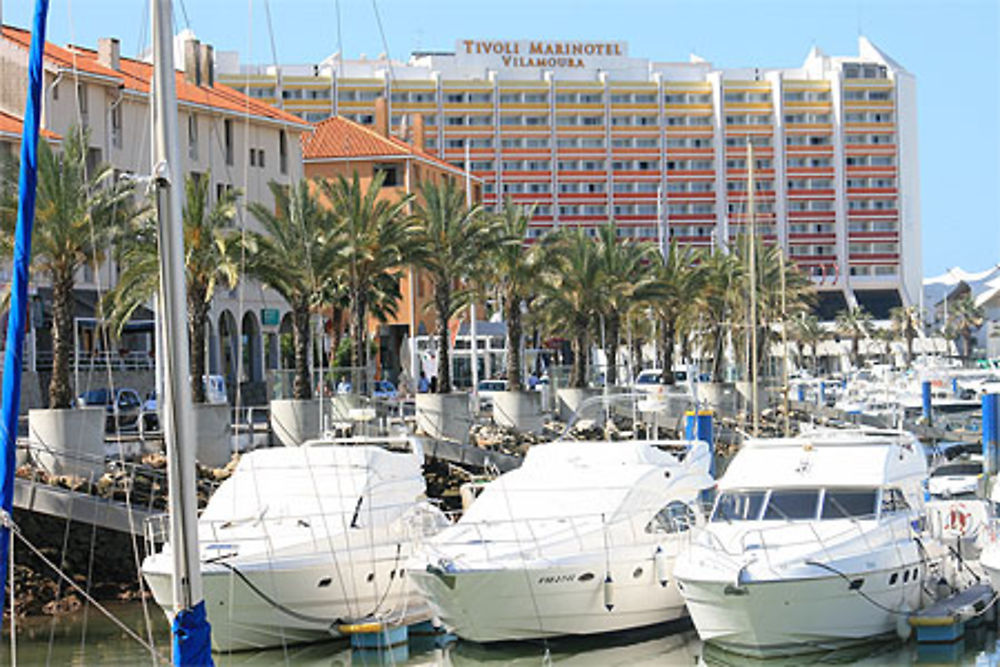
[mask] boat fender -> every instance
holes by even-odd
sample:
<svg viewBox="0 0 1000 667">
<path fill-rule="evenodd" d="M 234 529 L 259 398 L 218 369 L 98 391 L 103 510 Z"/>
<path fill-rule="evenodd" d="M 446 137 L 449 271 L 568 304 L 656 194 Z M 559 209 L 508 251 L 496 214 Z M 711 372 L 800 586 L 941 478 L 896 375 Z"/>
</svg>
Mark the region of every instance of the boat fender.
<svg viewBox="0 0 1000 667">
<path fill-rule="evenodd" d="M 654 566 L 656 578 L 661 587 L 666 587 L 669 582 L 669 560 L 666 553 L 661 546 L 658 546 L 654 555 Z"/>
<path fill-rule="evenodd" d="M 896 618 L 896 633 L 901 641 L 906 641 L 912 632 L 912 628 L 909 623 L 910 609 L 908 604 L 904 602 L 898 611 Z"/>
<path fill-rule="evenodd" d="M 610 574 L 608 572 L 603 584 L 604 605 L 608 612 L 611 612 L 614 606 L 614 583 Z"/>
</svg>

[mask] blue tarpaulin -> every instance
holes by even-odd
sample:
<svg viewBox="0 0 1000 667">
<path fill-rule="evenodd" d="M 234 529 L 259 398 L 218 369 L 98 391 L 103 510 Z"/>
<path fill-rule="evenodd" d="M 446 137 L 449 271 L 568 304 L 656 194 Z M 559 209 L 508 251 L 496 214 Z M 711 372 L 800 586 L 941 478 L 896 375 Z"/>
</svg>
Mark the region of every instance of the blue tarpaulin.
<svg viewBox="0 0 1000 667">
<path fill-rule="evenodd" d="M 11 297 L 4 362 L 2 406 L 0 413 L 0 445 L 3 449 L 0 459 L 0 497 L 3 511 L 11 516 L 16 462 L 15 452 L 21 388 L 22 353 L 28 313 L 28 291 L 32 232 L 34 220 L 38 158 L 38 141 L 41 109 L 40 100 L 43 83 L 43 53 L 45 41 L 48 0 L 36 0 L 28 65 L 28 93 L 23 123 L 20 164 L 18 205 L 13 258 Z M 5 527 L 0 532 L 0 593 L 6 583 L 11 530 Z"/>
<path fill-rule="evenodd" d="M 204 601 L 200 601 L 190 609 L 183 610 L 176 614 L 172 625 L 173 645 L 173 660 L 176 665 L 214 665 L 211 653 L 210 626 L 208 622 Z"/>
</svg>

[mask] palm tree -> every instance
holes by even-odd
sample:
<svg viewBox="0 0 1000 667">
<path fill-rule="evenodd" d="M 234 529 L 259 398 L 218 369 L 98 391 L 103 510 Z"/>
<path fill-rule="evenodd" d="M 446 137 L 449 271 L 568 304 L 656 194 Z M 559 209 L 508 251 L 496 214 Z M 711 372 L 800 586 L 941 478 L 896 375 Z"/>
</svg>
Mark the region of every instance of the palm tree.
<svg viewBox="0 0 1000 667">
<path fill-rule="evenodd" d="M 789 332 L 798 343 L 810 346 L 812 362 L 812 371 L 815 376 L 818 366 L 817 359 L 819 345 L 825 337 L 826 333 L 816 316 L 804 311 L 800 311 L 791 319 Z"/>
<path fill-rule="evenodd" d="M 543 243 L 544 261 L 543 277 L 540 286 L 540 304 L 537 310 L 548 333 L 571 336 L 573 357 L 573 365 L 570 378 L 570 387 L 583 389 L 587 384 L 587 363 L 590 341 L 590 333 L 600 308 L 600 296 L 601 264 L 596 244 L 583 228 L 565 228 L 547 236 Z"/>
<path fill-rule="evenodd" d="M 911 364 L 913 356 L 913 342 L 918 333 L 919 321 L 919 315 L 915 306 L 900 306 L 890 309 L 890 317 L 892 325 L 892 330 L 896 336 L 904 339 L 906 344 L 906 363 L 908 367 Z"/>
<path fill-rule="evenodd" d="M 309 399 L 312 395 L 307 354 L 310 346 L 310 313 L 321 306 L 332 290 L 331 279 L 341 267 L 342 240 L 335 232 L 329 212 L 319 201 L 310 182 L 304 179 L 287 187 L 272 181 L 269 186 L 276 202 L 273 209 L 258 202 L 251 202 L 247 208 L 263 227 L 264 233 L 249 232 L 247 236 L 247 273 L 276 290 L 289 304 L 292 310 L 295 368 L 293 399 Z"/>
<path fill-rule="evenodd" d="M 680 329 L 694 308 L 703 284 L 704 272 L 697 268 L 695 252 L 686 247 L 681 247 L 673 240 L 664 255 L 655 255 L 653 266 L 658 284 L 658 294 L 650 302 L 659 323 L 660 348 L 662 357 L 658 362 L 666 380 L 670 384 L 674 383 L 673 367 L 674 343 Z"/>
<path fill-rule="evenodd" d="M 433 286 L 433 307 L 436 317 L 436 334 L 438 338 L 438 374 L 437 393 L 444 394 L 451 392 L 448 321 L 463 304 L 462 283 L 480 268 L 493 242 L 491 223 L 478 204 L 466 205 L 464 192 L 455 183 L 452 178 L 437 182 L 425 181 L 421 184 L 420 197 L 414 207 L 414 215 L 416 222 L 412 261 L 429 273 Z"/>
<path fill-rule="evenodd" d="M 981 306 L 977 306 L 970 294 L 966 294 L 956 300 L 952 306 L 949 315 L 950 324 L 953 331 L 962 339 L 963 345 L 962 357 L 967 360 L 971 358 L 974 340 L 974 333 L 984 324 L 984 310 Z"/>
<path fill-rule="evenodd" d="M 405 214 L 413 195 L 385 199 L 379 197 L 386 172 L 379 172 L 366 188 L 362 187 L 358 173 L 354 172 L 353 178 L 349 180 L 342 175 L 333 180 L 320 180 L 320 188 L 330 203 L 334 222 L 342 242 L 340 251 L 343 273 L 341 280 L 345 287 L 351 311 L 350 327 L 353 344 L 351 364 L 356 370 L 367 366 L 367 318 L 377 293 L 388 293 L 389 299 L 381 299 L 376 309 L 381 314 L 386 314 L 386 303 L 396 304 L 399 294 L 399 276 L 396 272 L 411 253 L 411 247 L 415 236 L 412 222 Z M 356 379 L 353 385 L 357 389 L 359 385 Z"/>
<path fill-rule="evenodd" d="M 69 408 L 72 401 L 69 361 L 73 343 L 73 323 L 72 300 L 77 270 L 88 264 L 99 265 L 104 257 L 103 250 L 117 225 L 137 214 L 132 202 L 132 186 L 114 180 L 114 170 L 105 164 L 89 175 L 85 164 L 90 132 L 73 127 L 67 133 L 61 154 L 55 154 L 47 142 L 40 141 L 36 212 L 32 243 L 34 271 L 49 277 L 52 291 L 52 320 L 53 356 L 52 375 L 49 386 L 49 407 L 53 409 Z"/>
<path fill-rule="evenodd" d="M 525 241 L 534 210 L 534 206 L 528 207 L 519 206 L 507 199 L 495 219 L 493 230 L 495 237 L 487 262 L 485 280 L 494 286 L 502 304 L 504 320 L 506 324 L 506 376 L 508 391 L 521 391 L 523 387 L 521 369 L 521 341 L 523 333 L 522 304 L 529 302 L 539 287 L 542 265 L 541 259 L 542 253 L 538 245 L 526 246 Z"/>
<path fill-rule="evenodd" d="M 745 302 L 743 265 L 733 254 L 717 252 L 700 255 L 698 271 L 702 273 L 703 283 L 699 299 L 707 328 L 702 339 L 703 349 L 707 351 L 712 360 L 712 382 L 722 382 L 724 378 L 723 365 L 727 334 L 734 323 L 734 312 L 737 306 Z"/>
<path fill-rule="evenodd" d="M 599 316 L 603 319 L 604 331 L 604 350 L 607 363 L 605 382 L 610 386 L 617 384 L 617 356 L 622 320 L 632 303 L 647 301 L 657 293 L 659 285 L 655 279 L 654 260 L 656 256 L 656 247 L 648 243 L 635 243 L 629 239 L 619 240 L 615 222 L 600 227 L 598 231 L 597 250 L 601 273 L 598 287 L 600 294 Z"/>
<path fill-rule="evenodd" d="M 218 287 L 233 289 L 240 278 L 240 234 L 231 226 L 235 218 L 238 193 L 230 191 L 222 193 L 213 206 L 209 204 L 210 177 L 188 174 L 185 183 L 185 200 L 182 214 L 184 235 L 187 305 L 191 360 L 190 379 L 193 403 L 205 402 L 204 377 L 206 372 L 205 353 L 205 339 L 210 307 Z M 107 296 L 110 318 L 120 331 L 136 309 L 151 298 L 159 288 L 159 264 L 157 240 L 157 220 L 151 216 L 144 216 L 125 228 L 118 238 L 118 261 L 122 268 L 117 285 Z"/>
<path fill-rule="evenodd" d="M 860 339 L 870 337 L 872 329 L 871 315 L 862 307 L 855 306 L 841 311 L 835 317 L 835 327 L 840 334 L 851 339 L 851 359 L 853 367 L 858 367 L 860 358 Z"/>
</svg>

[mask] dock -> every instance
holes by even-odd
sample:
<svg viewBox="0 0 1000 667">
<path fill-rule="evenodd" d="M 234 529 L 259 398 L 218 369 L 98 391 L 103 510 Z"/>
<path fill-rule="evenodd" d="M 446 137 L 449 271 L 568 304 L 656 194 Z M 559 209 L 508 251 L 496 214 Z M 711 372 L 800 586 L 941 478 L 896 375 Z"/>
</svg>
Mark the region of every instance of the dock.
<svg viewBox="0 0 1000 667">
<path fill-rule="evenodd" d="M 994 593 L 989 584 L 980 583 L 939 601 L 909 616 L 909 624 L 916 632 L 917 643 L 949 643 L 957 641 L 964 636 L 967 624 L 974 621 L 987 612 L 994 599 Z"/>
</svg>

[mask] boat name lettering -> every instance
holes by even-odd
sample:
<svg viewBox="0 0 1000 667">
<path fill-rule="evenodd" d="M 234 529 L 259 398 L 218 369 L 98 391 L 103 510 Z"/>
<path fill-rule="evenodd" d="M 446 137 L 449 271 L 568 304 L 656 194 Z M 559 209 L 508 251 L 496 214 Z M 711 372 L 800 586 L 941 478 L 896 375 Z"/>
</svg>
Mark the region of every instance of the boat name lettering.
<svg viewBox="0 0 1000 667">
<path fill-rule="evenodd" d="M 563 575 L 553 575 L 540 577 L 538 581 L 539 584 L 550 584 L 567 583 L 575 581 L 575 575 L 565 574 Z"/>
</svg>

